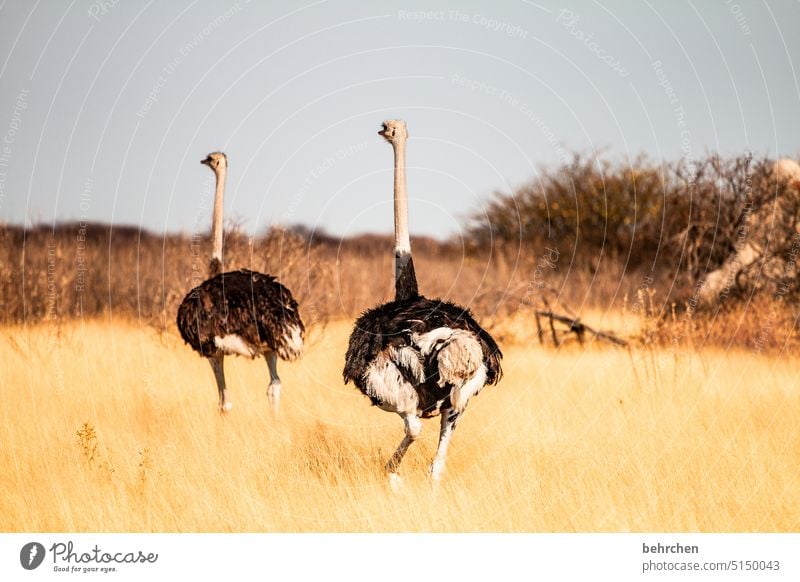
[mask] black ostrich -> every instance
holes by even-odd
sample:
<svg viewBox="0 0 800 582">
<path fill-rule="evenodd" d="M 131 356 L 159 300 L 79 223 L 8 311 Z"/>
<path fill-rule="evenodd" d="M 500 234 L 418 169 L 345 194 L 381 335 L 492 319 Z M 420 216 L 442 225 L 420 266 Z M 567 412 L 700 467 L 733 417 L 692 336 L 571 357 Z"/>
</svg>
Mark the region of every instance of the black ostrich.
<svg viewBox="0 0 800 582">
<path fill-rule="evenodd" d="M 384 122 L 381 134 L 393 146 L 395 157 L 394 190 L 395 234 L 395 300 L 371 309 L 360 316 L 350 337 L 343 374 L 345 383 L 352 381 L 380 409 L 399 414 L 404 419 L 405 437 L 386 465 L 392 485 L 399 484 L 398 468 L 407 449 L 421 432 L 421 419 L 441 415 L 441 425 L 438 449 L 430 469 L 434 482 L 440 480 L 444 468 L 447 448 L 458 418 L 471 398 L 487 384 L 497 384 L 502 374 L 500 362 L 502 354 L 494 340 L 472 317 L 468 309 L 446 301 L 428 299 L 419 295 L 411 253 L 407 221 L 407 197 L 405 181 L 405 145 L 407 138 L 406 124 L 398 119 Z"/>
<path fill-rule="evenodd" d="M 304 326 L 299 314 L 298 305 L 289 291 L 272 276 L 244 269 L 222 274 L 222 221 L 224 188 L 227 169 L 227 156 L 216 151 L 200 162 L 212 168 L 216 176 L 216 188 L 212 229 L 213 251 L 209 266 L 209 278 L 187 294 L 178 309 L 177 326 L 184 341 L 210 362 L 218 385 L 220 412 L 231 410 L 231 402 L 226 399 L 226 388 L 223 363 L 225 355 L 242 355 L 253 359 L 263 354 L 267 361 L 271 378 L 267 393 L 273 412 L 277 413 L 280 400 L 281 383 L 277 371 L 277 358 L 290 361 L 301 356 L 303 349 Z"/>
</svg>

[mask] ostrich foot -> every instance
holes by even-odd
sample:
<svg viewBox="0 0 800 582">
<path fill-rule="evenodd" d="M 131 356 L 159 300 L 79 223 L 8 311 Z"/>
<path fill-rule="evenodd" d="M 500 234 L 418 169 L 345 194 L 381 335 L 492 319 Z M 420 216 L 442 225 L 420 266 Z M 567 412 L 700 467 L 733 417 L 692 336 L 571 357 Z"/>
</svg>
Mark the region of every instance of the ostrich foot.
<svg viewBox="0 0 800 582">
<path fill-rule="evenodd" d="M 223 414 L 227 413 L 228 412 L 232 409 L 232 402 L 228 401 L 224 403 L 219 405 L 219 412 Z"/>
<path fill-rule="evenodd" d="M 438 460 L 434 460 L 430 468 L 430 476 L 432 484 L 437 484 L 441 481 L 444 470 L 445 464 L 443 460 L 436 459 Z"/>
<path fill-rule="evenodd" d="M 391 490 L 395 493 L 400 493 L 403 489 L 403 482 L 400 476 L 396 472 L 392 472 L 388 474 L 389 479 L 389 483 Z"/>
</svg>

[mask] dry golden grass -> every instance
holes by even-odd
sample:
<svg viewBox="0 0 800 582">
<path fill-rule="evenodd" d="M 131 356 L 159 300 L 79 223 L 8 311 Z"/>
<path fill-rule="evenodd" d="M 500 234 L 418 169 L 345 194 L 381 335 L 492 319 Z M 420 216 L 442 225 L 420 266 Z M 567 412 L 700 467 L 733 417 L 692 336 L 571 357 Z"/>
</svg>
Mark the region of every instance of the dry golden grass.
<svg viewBox="0 0 800 582">
<path fill-rule="evenodd" d="M 381 467 L 402 436 L 400 418 L 371 407 L 353 386 L 343 386 L 340 372 L 350 324 L 340 322 L 312 332 L 304 361 L 281 366 L 284 389 L 280 419 L 270 418 L 266 395 L 266 362 L 229 358 L 226 365 L 234 408 L 226 418 L 218 415 L 211 368 L 174 335 L 161 335 L 130 322 L 85 321 L 67 324 L 59 329 L 47 326 L 4 328 L 0 334 L 0 379 L 3 396 L 0 460 L 0 530 L 5 531 L 546 531 L 797 531 L 800 526 L 800 390 L 800 360 L 755 354 L 746 351 L 687 353 L 567 346 L 559 351 L 524 344 L 506 345 L 505 379 L 473 400 L 454 435 L 443 485 L 434 494 L 425 475 L 435 448 L 438 421 L 428 421 L 402 467 L 406 488 L 398 494 L 390 493 Z"/>
</svg>

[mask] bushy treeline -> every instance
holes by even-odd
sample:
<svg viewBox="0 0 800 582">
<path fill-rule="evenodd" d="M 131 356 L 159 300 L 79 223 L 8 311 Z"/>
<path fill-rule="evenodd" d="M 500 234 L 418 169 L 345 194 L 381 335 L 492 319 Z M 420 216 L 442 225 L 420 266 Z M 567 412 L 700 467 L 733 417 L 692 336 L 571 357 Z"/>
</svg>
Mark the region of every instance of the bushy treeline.
<svg viewBox="0 0 800 582">
<path fill-rule="evenodd" d="M 468 234 L 474 248 L 499 244 L 557 248 L 561 255 L 570 257 L 572 265 L 587 265 L 593 268 L 604 261 L 620 262 L 627 271 L 638 271 L 649 277 L 663 280 L 683 291 L 692 287 L 708 273 L 719 268 L 744 241 L 757 237 L 769 239 L 775 252 L 789 241 L 791 232 L 796 230 L 800 208 L 797 190 L 776 179 L 773 160 L 746 155 L 724 158 L 712 154 L 700 160 L 658 163 L 645 157 L 614 162 L 606 158 L 575 154 L 569 165 L 556 168 L 543 168 L 531 182 L 511 193 L 495 192 L 486 209 L 474 215 Z M 772 215 L 782 217 L 782 221 L 769 219 Z"/>
<path fill-rule="evenodd" d="M 784 263 L 754 262 L 745 276 L 734 278 L 746 297 L 772 269 L 782 281 L 795 272 L 788 269 L 800 253 L 798 188 L 776 180 L 771 159 L 709 156 L 696 162 L 657 163 L 644 157 L 622 162 L 576 154 L 569 166 L 542 169 L 531 182 L 512 193 L 494 193 L 483 212 L 476 215 L 452 241 L 412 238 L 420 288 L 427 296 L 444 298 L 468 305 L 487 326 L 515 313 L 544 305 L 583 313 L 584 308 L 646 310 L 649 316 L 674 319 L 709 273 L 727 262 L 736 250 L 751 243 Z M 134 227 L 71 223 L 31 228 L 0 226 L 0 324 L 101 316 L 136 318 L 163 330 L 172 327 L 179 302 L 191 288 L 206 278 L 210 246 L 209 236 L 150 233 Z M 293 292 L 309 325 L 334 319 L 353 319 L 362 311 L 393 296 L 392 236 L 377 234 L 342 239 L 300 227 L 273 229 L 253 237 L 234 227 L 225 231 L 225 269 L 248 268 L 277 275 Z M 783 321 L 784 308 L 796 298 L 797 284 L 775 301 L 766 292 L 759 312 L 742 313 L 737 321 L 769 312 L 769 322 Z M 743 342 L 772 341 L 755 323 Z M 702 332 L 709 338 L 722 328 Z M 789 289 L 784 280 L 778 288 Z"/>
<path fill-rule="evenodd" d="M 180 234 L 158 235 L 136 227 L 70 223 L 24 229 L 16 226 L 0 227 L 0 324 L 110 315 L 138 319 L 163 328 L 172 326 L 178 305 L 187 292 L 206 278 L 211 248 L 209 237 Z M 366 235 L 341 239 L 299 228 L 290 229 L 274 228 L 257 236 L 248 236 L 236 227 L 225 231 L 224 269 L 246 268 L 273 274 L 289 287 L 301 305 L 301 313 L 308 324 L 339 318 L 353 318 L 376 302 L 388 300 L 393 295 L 393 237 L 386 235 Z M 446 297 L 482 308 L 485 289 L 509 280 L 513 273 L 496 276 L 497 264 L 465 257 L 461 248 L 427 238 L 412 238 L 420 281 L 428 295 Z"/>
</svg>

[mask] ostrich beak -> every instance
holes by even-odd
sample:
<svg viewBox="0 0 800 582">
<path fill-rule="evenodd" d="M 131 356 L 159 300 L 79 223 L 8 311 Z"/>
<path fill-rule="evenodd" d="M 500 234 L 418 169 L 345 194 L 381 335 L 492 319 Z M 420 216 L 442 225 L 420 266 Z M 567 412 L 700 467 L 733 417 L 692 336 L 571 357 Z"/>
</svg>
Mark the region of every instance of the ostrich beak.
<svg viewBox="0 0 800 582">
<path fill-rule="evenodd" d="M 207 157 L 199 162 L 202 164 L 210 166 L 211 162 L 212 161 L 210 157 Z"/>
<path fill-rule="evenodd" d="M 385 137 L 386 137 L 386 132 L 388 129 L 386 123 L 384 123 L 383 122 L 381 131 L 378 132 L 378 135 Z"/>
</svg>

